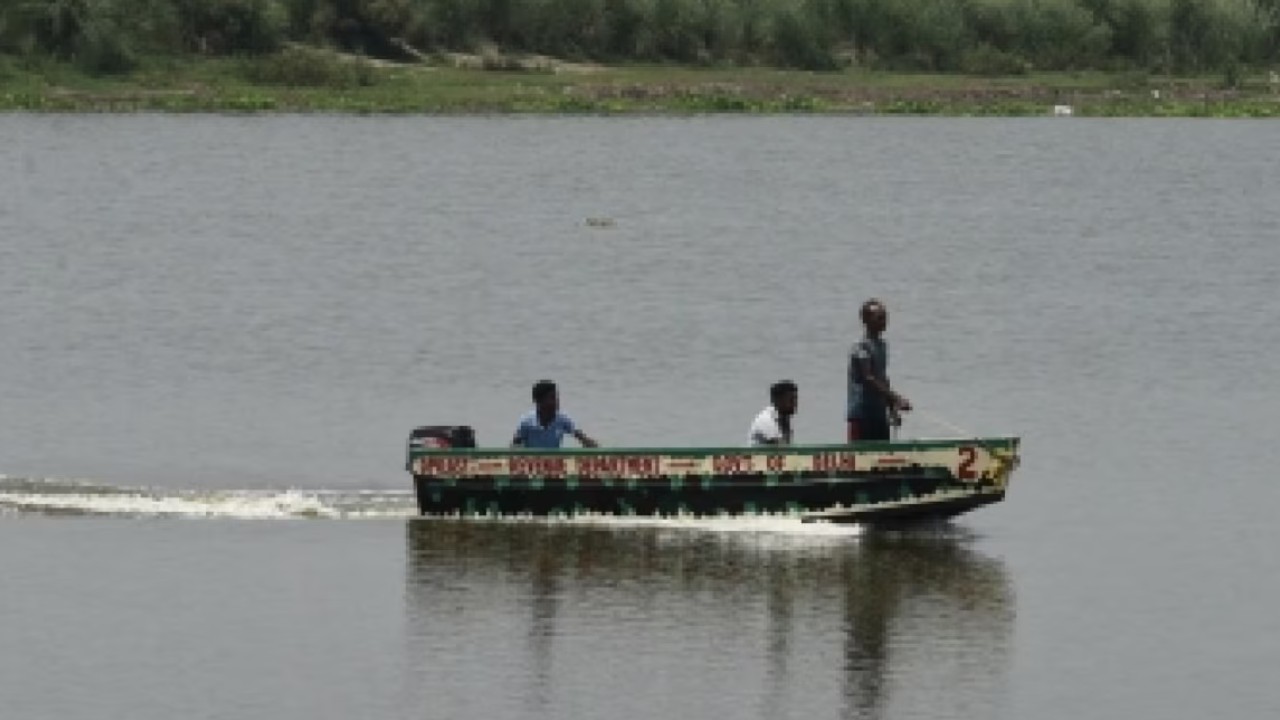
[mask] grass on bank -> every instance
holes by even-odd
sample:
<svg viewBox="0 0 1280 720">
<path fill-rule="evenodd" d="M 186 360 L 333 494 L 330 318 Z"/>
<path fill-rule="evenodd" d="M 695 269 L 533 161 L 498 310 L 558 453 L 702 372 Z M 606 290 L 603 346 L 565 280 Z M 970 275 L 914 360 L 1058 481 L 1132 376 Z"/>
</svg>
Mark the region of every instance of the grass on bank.
<svg viewBox="0 0 1280 720">
<path fill-rule="evenodd" d="M 0 110 L 60 112 L 118 112 L 141 111 L 202 112 L 505 113 L 773 113 L 777 112 L 954 115 L 1045 115 L 1056 105 L 1070 105 L 1077 116 L 1205 116 L 1280 117 L 1280 84 L 1270 72 L 1224 76 L 1176 77 L 1143 73 L 1059 72 L 996 77 L 855 70 L 823 73 L 761 68 L 706 68 L 648 65 L 605 66 L 512 58 L 463 58 L 471 67 L 456 67 L 459 58 L 408 64 L 378 62 L 297 45 L 273 54 L 236 58 L 148 58 L 127 74 L 88 75 L 68 63 L 38 58 L 0 58 Z"/>
</svg>

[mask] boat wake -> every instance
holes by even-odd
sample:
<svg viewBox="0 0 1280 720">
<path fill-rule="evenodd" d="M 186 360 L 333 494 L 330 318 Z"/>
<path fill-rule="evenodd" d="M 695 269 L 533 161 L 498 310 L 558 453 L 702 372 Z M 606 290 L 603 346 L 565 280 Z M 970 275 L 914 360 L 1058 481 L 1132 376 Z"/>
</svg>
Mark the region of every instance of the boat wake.
<svg viewBox="0 0 1280 720">
<path fill-rule="evenodd" d="M 415 519 L 419 517 L 413 493 L 407 490 L 326 490 L 304 489 L 272 490 L 219 490 L 131 487 L 76 480 L 17 478 L 0 475 L 0 515 L 17 515 L 146 518 L 257 520 L 340 520 Z M 730 536 L 826 538 L 835 542 L 862 534 L 865 528 L 854 524 L 806 523 L 793 515 L 643 517 L 639 516 L 581 515 L 572 517 L 518 517 L 420 518 L 419 522 L 523 523 L 591 527 L 616 530 L 648 529 L 664 533 L 684 534 L 690 531 Z"/>
<path fill-rule="evenodd" d="M 279 520 L 284 519 L 356 519 L 405 518 L 417 515 L 413 495 L 407 491 L 253 490 L 187 490 L 123 487 L 83 481 L 0 477 L 0 513 L 83 516 L 202 518 Z"/>
</svg>

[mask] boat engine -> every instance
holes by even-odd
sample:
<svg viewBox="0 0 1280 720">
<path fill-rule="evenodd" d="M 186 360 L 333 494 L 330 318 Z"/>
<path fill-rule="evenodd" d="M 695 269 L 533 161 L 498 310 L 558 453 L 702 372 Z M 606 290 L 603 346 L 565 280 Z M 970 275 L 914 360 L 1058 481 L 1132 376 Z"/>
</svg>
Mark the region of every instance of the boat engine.
<svg viewBox="0 0 1280 720">
<path fill-rule="evenodd" d="M 406 470 L 411 470 L 411 454 L 414 449 L 445 450 L 457 448 L 475 448 L 476 444 L 474 432 L 470 426 L 461 425 L 425 426 L 413 429 L 408 440 L 406 452 Z"/>
</svg>

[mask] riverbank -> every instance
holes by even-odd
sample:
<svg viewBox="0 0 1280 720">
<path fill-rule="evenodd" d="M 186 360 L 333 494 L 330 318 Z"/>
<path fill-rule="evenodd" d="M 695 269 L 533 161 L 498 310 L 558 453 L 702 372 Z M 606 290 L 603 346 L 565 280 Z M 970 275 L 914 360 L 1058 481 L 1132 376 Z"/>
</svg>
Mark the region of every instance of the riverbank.
<svg viewBox="0 0 1280 720">
<path fill-rule="evenodd" d="M 910 74 L 851 70 L 820 73 L 757 68 L 739 69 L 572 64 L 544 58 L 492 61 L 457 55 L 435 63 L 374 63 L 335 55 L 321 62 L 286 54 L 260 59 L 182 59 L 151 62 L 128 74 L 94 77 L 61 63 L 0 65 L 0 110 L 38 112 L 296 112 L 474 114 L 539 113 L 631 114 L 738 113 L 816 113 L 880 115 L 1021 116 L 1068 114 L 1077 116 L 1280 117 L 1280 89 L 1273 74 L 1242 75 L 1228 88 L 1221 77 L 1180 78 L 1133 73 L 1063 73 L 986 77 L 951 74 Z"/>
</svg>

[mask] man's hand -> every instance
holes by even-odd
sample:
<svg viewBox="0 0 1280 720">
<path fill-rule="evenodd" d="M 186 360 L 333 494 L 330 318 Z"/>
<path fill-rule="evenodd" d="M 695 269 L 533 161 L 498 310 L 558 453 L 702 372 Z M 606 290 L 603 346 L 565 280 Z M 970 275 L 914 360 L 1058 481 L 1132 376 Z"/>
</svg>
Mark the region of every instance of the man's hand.
<svg viewBox="0 0 1280 720">
<path fill-rule="evenodd" d="M 575 431 L 574 435 L 585 448 L 598 448 L 599 444 L 594 440 L 580 431 Z"/>
<path fill-rule="evenodd" d="M 912 406 L 909 400 L 905 397 L 901 395 L 895 394 L 893 403 L 895 411 L 908 412 L 912 410 Z"/>
</svg>

